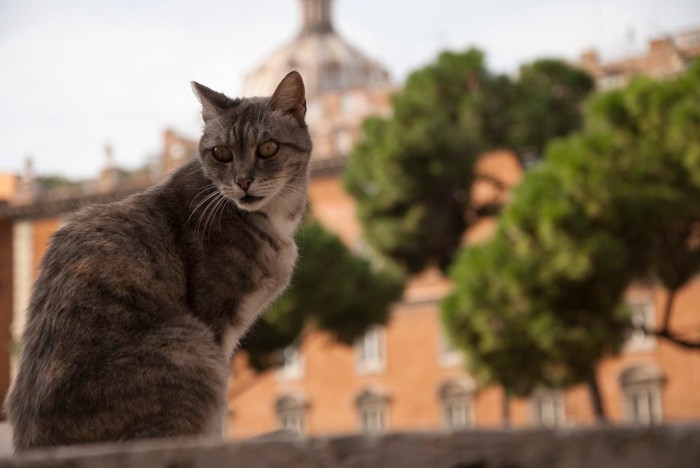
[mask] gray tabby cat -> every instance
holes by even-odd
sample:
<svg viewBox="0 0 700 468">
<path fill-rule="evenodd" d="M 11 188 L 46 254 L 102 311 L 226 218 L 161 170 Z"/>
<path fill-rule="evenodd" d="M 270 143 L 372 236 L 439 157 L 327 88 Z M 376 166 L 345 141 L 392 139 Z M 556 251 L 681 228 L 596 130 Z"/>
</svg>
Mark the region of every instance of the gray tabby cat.
<svg viewBox="0 0 700 468">
<path fill-rule="evenodd" d="M 305 209 L 312 143 L 304 119 L 306 109 L 304 85 L 301 76 L 294 71 L 285 77 L 270 98 L 231 99 L 194 82 L 193 87 L 201 102 L 204 127 L 197 160 L 188 163 L 160 185 L 118 203 L 90 207 L 73 216 L 69 224 L 54 235 L 33 291 L 22 347 L 19 371 L 6 402 L 6 411 L 13 428 L 15 449 L 155 437 L 221 434 L 230 358 L 242 335 L 265 308 L 287 287 L 298 255 L 293 236 Z"/>
</svg>

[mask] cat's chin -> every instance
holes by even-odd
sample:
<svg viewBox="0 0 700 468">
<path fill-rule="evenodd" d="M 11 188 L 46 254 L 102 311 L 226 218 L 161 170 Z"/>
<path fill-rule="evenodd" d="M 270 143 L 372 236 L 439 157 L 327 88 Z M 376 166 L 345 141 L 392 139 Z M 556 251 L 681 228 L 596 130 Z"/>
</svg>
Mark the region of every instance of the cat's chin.
<svg viewBox="0 0 700 468">
<path fill-rule="evenodd" d="M 246 196 L 233 200 L 238 207 L 247 211 L 255 211 L 261 208 L 265 203 L 265 197 L 261 197 L 250 195 L 246 195 Z"/>
</svg>

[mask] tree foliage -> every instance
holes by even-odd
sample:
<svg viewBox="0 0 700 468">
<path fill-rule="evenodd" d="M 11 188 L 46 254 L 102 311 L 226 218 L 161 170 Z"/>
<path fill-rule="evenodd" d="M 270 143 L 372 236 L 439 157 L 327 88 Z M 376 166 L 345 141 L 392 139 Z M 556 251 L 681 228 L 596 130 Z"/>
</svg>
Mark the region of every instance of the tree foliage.
<svg viewBox="0 0 700 468">
<path fill-rule="evenodd" d="M 657 82 L 644 78 L 636 79 L 629 87 L 600 95 L 587 107 L 585 131 L 549 145 L 544 162 L 527 174 L 500 220 L 496 235 L 488 243 L 462 251 L 451 272 L 456 288 L 443 304 L 443 318 L 454 342 L 466 352 L 471 369 L 486 382 L 499 382 L 513 393 L 526 394 L 538 385 L 565 385 L 591 380 L 598 360 L 619 350 L 629 326 L 629 313 L 622 303 L 623 292 L 634 280 L 651 275 L 667 287 L 672 295 L 700 269 L 700 136 L 700 64 L 696 64 L 686 74 L 673 81 Z M 669 331 L 670 314 L 658 334 L 685 344 Z"/>
<path fill-rule="evenodd" d="M 241 347 L 248 353 L 251 365 L 257 369 L 262 370 L 275 364 L 277 352 L 290 345 L 301 336 L 308 327 L 329 332 L 339 343 L 350 344 L 374 324 L 384 324 L 388 319 L 390 304 L 399 298 L 403 289 L 403 279 L 400 273 L 386 268 L 379 270 L 367 260 L 352 254 L 339 238 L 324 228 L 316 220 L 307 220 L 297 236 L 300 258 L 289 289 L 263 317 L 244 339 Z"/>
<path fill-rule="evenodd" d="M 368 244 L 379 253 L 390 258 L 410 272 L 420 271 L 431 263 L 447 269 L 469 223 L 465 214 L 470 204 L 469 195 L 475 159 L 486 150 L 507 147 L 517 150 L 528 148 L 540 150 L 545 141 L 578 128 L 580 102 L 592 90 L 592 82 L 584 72 L 558 61 L 542 60 L 523 68 L 520 80 L 516 82 L 505 76 L 492 74 L 485 67 L 483 53 L 471 48 L 463 53 L 444 52 L 430 65 L 411 74 L 403 91 L 394 97 L 392 118 L 372 117 L 364 123 L 364 136 L 353 152 L 345 177 L 346 186 L 358 203 L 358 212 Z"/>
</svg>

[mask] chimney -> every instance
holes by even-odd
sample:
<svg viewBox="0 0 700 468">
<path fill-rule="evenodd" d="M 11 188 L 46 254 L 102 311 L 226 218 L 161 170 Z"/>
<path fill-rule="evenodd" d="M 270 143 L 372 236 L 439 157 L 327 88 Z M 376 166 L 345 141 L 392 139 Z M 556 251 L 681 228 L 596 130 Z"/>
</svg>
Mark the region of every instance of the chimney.
<svg viewBox="0 0 700 468">
<path fill-rule="evenodd" d="M 660 38 L 651 40 L 649 44 L 650 48 L 650 55 L 665 54 L 674 50 L 672 39 L 669 37 Z"/>
<path fill-rule="evenodd" d="M 581 54 L 580 59 L 580 63 L 586 66 L 597 66 L 600 61 L 598 53 L 595 49 L 587 49 Z"/>
<path fill-rule="evenodd" d="M 119 183 L 119 174 L 117 169 L 114 165 L 113 147 L 109 144 L 105 144 L 104 149 L 105 164 L 98 181 L 98 187 L 101 192 L 109 192 L 114 190 Z"/>
<path fill-rule="evenodd" d="M 23 171 L 19 179 L 19 183 L 17 188 L 16 199 L 20 204 L 28 204 L 34 202 L 38 194 L 39 190 L 38 182 L 37 182 L 32 158 L 28 156 L 25 158 Z"/>
</svg>

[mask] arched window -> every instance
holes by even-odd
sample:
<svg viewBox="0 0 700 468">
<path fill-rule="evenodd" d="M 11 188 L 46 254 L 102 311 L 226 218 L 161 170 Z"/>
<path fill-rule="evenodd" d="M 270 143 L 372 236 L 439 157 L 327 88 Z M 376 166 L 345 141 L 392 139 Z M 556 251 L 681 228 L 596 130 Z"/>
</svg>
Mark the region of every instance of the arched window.
<svg viewBox="0 0 700 468">
<path fill-rule="evenodd" d="M 389 424 L 388 419 L 388 408 L 389 398 L 385 392 L 375 389 L 368 389 L 361 392 L 355 399 L 358 411 L 359 423 L 360 429 L 363 434 L 370 435 L 376 435 L 384 433 L 388 431 Z"/>
<path fill-rule="evenodd" d="M 472 381 L 462 380 L 451 380 L 441 385 L 438 391 L 438 396 L 442 407 L 443 427 L 449 430 L 458 430 L 473 427 L 475 422 L 474 407 L 474 400 L 475 386 Z"/>
<path fill-rule="evenodd" d="M 661 397 L 663 378 L 661 373 L 655 366 L 647 364 L 629 368 L 620 375 L 620 384 L 623 392 L 625 421 L 632 424 L 649 425 L 661 423 L 663 419 Z"/>
<path fill-rule="evenodd" d="M 297 395 L 285 395 L 276 400 L 275 407 L 278 417 L 279 425 L 281 429 L 289 430 L 299 436 L 306 435 L 306 414 L 308 407 L 306 399 Z"/>
<path fill-rule="evenodd" d="M 539 389 L 534 391 L 531 397 L 533 423 L 538 427 L 549 428 L 562 427 L 566 421 L 563 395 L 560 390 L 552 389 Z"/>
</svg>

